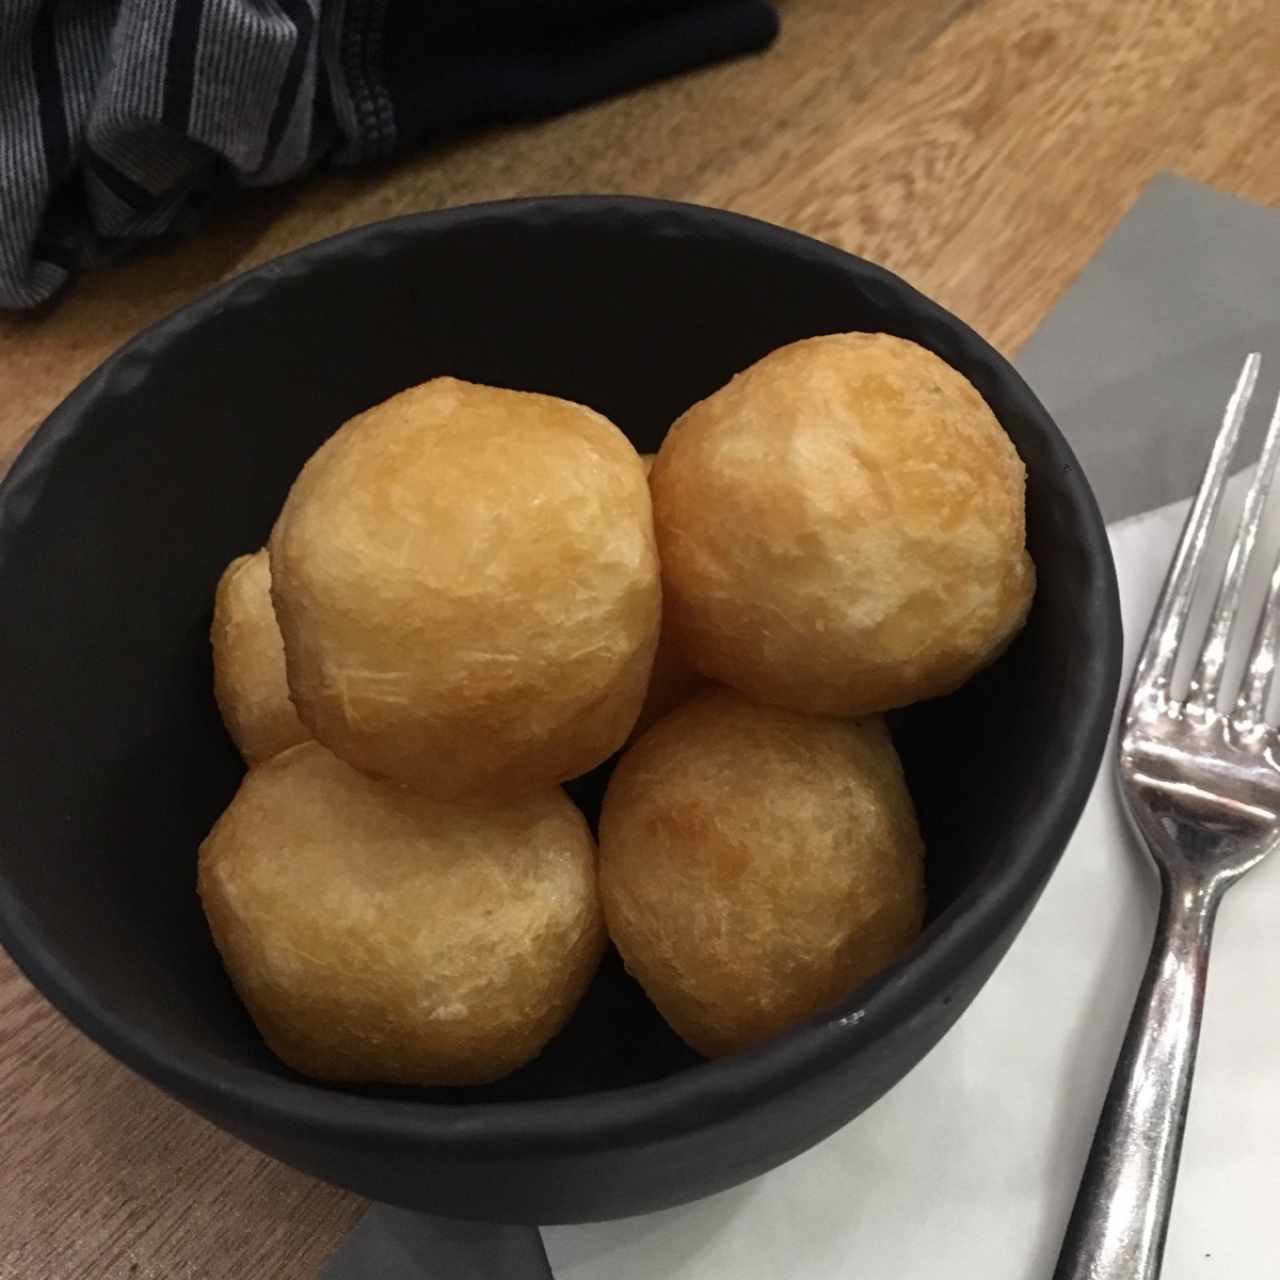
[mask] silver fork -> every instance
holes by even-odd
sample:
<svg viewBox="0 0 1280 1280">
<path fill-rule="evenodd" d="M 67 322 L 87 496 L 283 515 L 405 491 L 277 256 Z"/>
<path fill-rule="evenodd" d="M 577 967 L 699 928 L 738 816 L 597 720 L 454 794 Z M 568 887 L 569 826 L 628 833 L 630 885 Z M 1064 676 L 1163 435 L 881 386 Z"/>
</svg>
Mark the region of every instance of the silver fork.
<svg viewBox="0 0 1280 1280">
<path fill-rule="evenodd" d="M 1173 678 L 1210 532 L 1257 376 L 1261 357 L 1250 354 L 1235 387 L 1158 602 L 1136 667 L 1120 731 L 1118 766 L 1124 805 L 1158 868 L 1163 896 L 1153 946 L 1068 1225 L 1053 1280 L 1155 1280 L 1160 1272 L 1193 1074 L 1215 916 L 1224 892 L 1280 842 L 1280 738 L 1267 717 L 1280 640 L 1280 561 L 1273 572 L 1244 675 L 1228 712 L 1218 708 L 1230 640 L 1236 625 L 1245 577 L 1280 449 L 1280 403 L 1276 407 L 1185 698 L 1175 696 Z"/>
</svg>

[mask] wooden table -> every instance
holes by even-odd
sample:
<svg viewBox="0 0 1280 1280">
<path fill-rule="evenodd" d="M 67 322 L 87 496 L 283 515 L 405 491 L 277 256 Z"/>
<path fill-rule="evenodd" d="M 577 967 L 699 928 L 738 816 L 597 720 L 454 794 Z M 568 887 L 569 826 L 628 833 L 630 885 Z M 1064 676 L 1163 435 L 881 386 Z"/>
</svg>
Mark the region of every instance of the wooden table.
<svg viewBox="0 0 1280 1280">
<path fill-rule="evenodd" d="M 1154 174 L 1167 168 L 1263 203 L 1280 205 L 1280 28 L 1267 0 L 783 0 L 783 35 L 769 54 L 682 78 L 545 124 L 505 130 L 364 174 L 328 176 L 255 199 L 193 241 L 87 278 L 57 307 L 37 317 L 0 318 L 0 472 L 46 412 L 108 353 L 139 329 L 223 278 L 308 241 L 384 216 L 482 199 L 534 193 L 597 191 L 644 193 L 725 206 L 788 225 L 881 261 L 958 313 L 1008 352 L 1024 341 Z M 59 1019 L 0 952 L 0 1280 L 260 1280 L 311 1277 L 364 1207 L 357 1198 L 312 1181 L 242 1147 L 129 1074 Z"/>
</svg>

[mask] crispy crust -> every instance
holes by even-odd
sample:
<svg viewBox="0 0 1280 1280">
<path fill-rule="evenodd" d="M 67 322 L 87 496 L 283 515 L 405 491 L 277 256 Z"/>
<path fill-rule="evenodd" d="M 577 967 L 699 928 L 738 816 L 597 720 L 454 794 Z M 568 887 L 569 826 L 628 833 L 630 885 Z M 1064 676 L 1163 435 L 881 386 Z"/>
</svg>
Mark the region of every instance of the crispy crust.
<svg viewBox="0 0 1280 1280">
<path fill-rule="evenodd" d="M 950 692 L 1000 653 L 1025 620 L 1034 589 L 1034 569 L 1025 548 L 1025 469 L 1012 444 L 983 399 L 961 374 L 918 345 L 883 334 L 844 334 L 808 339 L 777 349 L 685 413 L 670 429 L 650 478 L 663 575 L 665 623 L 697 670 L 763 701 L 816 714 L 851 715 L 883 710 Z"/>
<path fill-rule="evenodd" d="M 215 695 L 224 723 L 246 762 L 251 765 L 267 760 L 279 752 L 308 739 L 310 735 L 297 716 L 287 685 L 283 644 L 271 601 L 269 559 L 266 549 L 236 558 L 224 571 L 216 591 L 211 633 Z"/>
<path fill-rule="evenodd" d="M 559 788 L 549 786 L 510 805 L 456 806 L 369 779 L 311 741 L 254 768 L 199 850 L 199 893 L 227 972 L 270 1049 L 291 1067 L 315 1079 L 432 1085 L 481 1083 L 499 1078 L 534 1057 L 567 1020 L 595 972 L 604 944 L 592 839 L 582 816 Z"/>
<path fill-rule="evenodd" d="M 919 932 L 924 906 L 923 844 L 893 742 L 879 716 L 853 722 L 816 718 L 756 704 L 722 687 L 699 694 L 659 722 L 624 755 L 609 784 L 600 822 L 601 895 L 610 933 L 630 970 L 674 1029 L 697 1050 L 712 1057 L 757 1043 L 832 1005 L 903 952 Z"/>
<path fill-rule="evenodd" d="M 661 590 L 644 467 L 626 438 L 602 415 L 564 400 L 440 378 L 401 393 L 347 423 L 308 462 L 291 490 L 270 541 L 273 595 L 284 639 L 289 686 L 303 722 L 333 751 L 370 774 L 405 783 L 442 798 L 508 792 L 571 778 L 597 765 L 626 740 L 643 700 L 658 633 Z"/>
</svg>

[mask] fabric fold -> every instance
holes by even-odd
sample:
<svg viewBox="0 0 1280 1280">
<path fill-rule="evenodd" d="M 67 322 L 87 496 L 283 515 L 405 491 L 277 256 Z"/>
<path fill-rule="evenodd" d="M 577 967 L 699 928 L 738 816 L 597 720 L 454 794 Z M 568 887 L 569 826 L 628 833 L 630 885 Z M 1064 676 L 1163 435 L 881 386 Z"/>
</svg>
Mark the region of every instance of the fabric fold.
<svg viewBox="0 0 1280 1280">
<path fill-rule="evenodd" d="M 0 6 L 0 308 L 31 308 L 55 296 L 78 267 L 100 263 L 150 239 L 193 230 L 214 196 L 233 188 L 281 184 L 318 166 L 361 164 L 484 126 L 557 113 L 692 67 L 766 47 L 776 33 L 777 15 L 768 0 L 694 0 L 643 5 L 639 0 L 559 0 L 533 7 L 514 0 L 456 0 L 428 5 L 402 0 L 8 0 Z"/>
</svg>

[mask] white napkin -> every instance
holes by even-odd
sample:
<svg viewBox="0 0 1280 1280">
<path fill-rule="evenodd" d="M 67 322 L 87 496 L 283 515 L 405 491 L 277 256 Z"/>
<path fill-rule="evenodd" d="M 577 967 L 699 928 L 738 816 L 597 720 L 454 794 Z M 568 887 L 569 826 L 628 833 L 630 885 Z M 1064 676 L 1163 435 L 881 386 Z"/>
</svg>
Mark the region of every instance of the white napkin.
<svg viewBox="0 0 1280 1280">
<path fill-rule="evenodd" d="M 926 1061 L 863 1116 L 813 1150 L 750 1184 L 680 1209 L 605 1224 L 543 1229 L 547 1251 L 557 1280 L 849 1280 L 939 1280 L 951 1277 L 1024 1280 L 1049 1276 L 1150 943 L 1157 895 L 1154 872 L 1128 829 L 1115 791 L 1113 744 L 1077 830 L 1039 905 L 989 984 Z M 1163 1280 L 1249 1280 L 1277 1274 L 1274 1204 L 1280 1188 L 1280 855 L 1251 874 L 1227 896 L 1219 921 L 1192 1104 Z M 1109 529 L 1119 576 L 1126 637 L 1126 673 L 1142 637 L 1187 508 L 1184 501 L 1118 523 Z M 1237 510 L 1242 477 L 1238 477 L 1228 498 Z"/>
</svg>

